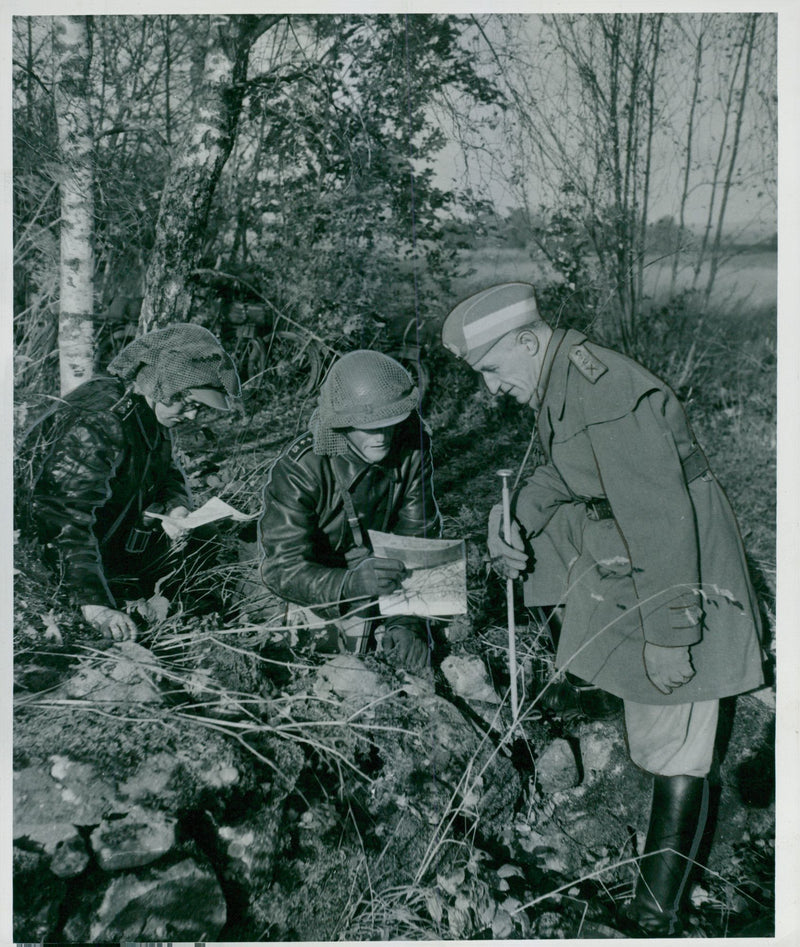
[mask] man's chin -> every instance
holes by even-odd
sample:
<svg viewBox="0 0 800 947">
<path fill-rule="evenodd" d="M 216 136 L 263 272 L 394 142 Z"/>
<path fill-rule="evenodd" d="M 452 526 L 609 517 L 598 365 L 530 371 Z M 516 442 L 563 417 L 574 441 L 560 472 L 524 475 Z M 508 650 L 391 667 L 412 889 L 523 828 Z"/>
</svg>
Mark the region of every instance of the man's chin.
<svg viewBox="0 0 800 947">
<path fill-rule="evenodd" d="M 361 450 L 355 447 L 355 445 L 351 445 L 354 453 L 363 460 L 370 464 L 375 464 L 380 463 L 388 457 L 391 448 L 386 448 L 382 450 Z"/>
</svg>

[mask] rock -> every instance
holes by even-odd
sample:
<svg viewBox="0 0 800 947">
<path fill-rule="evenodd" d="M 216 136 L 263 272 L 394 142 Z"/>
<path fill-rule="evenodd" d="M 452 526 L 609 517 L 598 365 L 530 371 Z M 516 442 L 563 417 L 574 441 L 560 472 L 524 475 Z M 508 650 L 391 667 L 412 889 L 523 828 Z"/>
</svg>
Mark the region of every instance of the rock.
<svg viewBox="0 0 800 947">
<path fill-rule="evenodd" d="M 202 771 L 198 774 L 204 783 L 213 788 L 221 789 L 233 786 L 239 782 L 240 776 L 238 769 L 231 765 L 220 763 Z"/>
<path fill-rule="evenodd" d="M 486 830 L 495 818 L 506 819 L 506 807 L 519 795 L 519 780 L 511 762 L 497 751 L 493 743 L 475 730 L 452 703 L 433 693 L 406 700 L 397 697 L 381 706 L 388 720 L 403 720 L 403 727 L 395 732 L 396 726 L 370 734 L 382 762 L 370 790 L 369 808 L 374 817 L 379 835 L 390 838 L 393 824 L 403 821 L 402 833 L 396 833 L 391 842 L 397 859 L 413 859 L 412 849 L 424 838 L 429 826 L 436 826 L 452 805 L 459 806 L 467 818 L 480 821 Z M 403 843 L 408 847 L 408 854 L 401 853 Z"/>
<path fill-rule="evenodd" d="M 57 925 L 61 907 L 66 895 L 66 885 L 64 881 L 54 876 L 49 869 L 50 860 L 49 856 L 24 850 L 14 845 L 13 850 L 13 941 L 19 943 L 42 943 L 51 939 Z"/>
<path fill-rule="evenodd" d="M 168 811 L 184 808 L 191 803 L 195 793 L 208 788 L 218 790 L 229 789 L 240 784 L 242 777 L 239 767 L 233 764 L 239 762 L 230 745 L 220 736 L 206 731 L 200 736 L 201 744 L 191 750 L 172 753 L 158 752 L 146 758 L 135 772 L 119 785 L 119 795 L 130 803 L 146 802 Z"/>
<path fill-rule="evenodd" d="M 317 678 L 314 684 L 314 694 L 323 697 L 334 694 L 346 699 L 366 703 L 390 693 L 390 687 L 383 682 L 378 674 L 367 667 L 361 658 L 353 654 L 341 654 L 322 665 L 317 672 Z"/>
<path fill-rule="evenodd" d="M 161 797 L 167 788 L 175 771 L 181 764 L 181 758 L 176 753 L 157 752 L 146 759 L 135 773 L 119 785 L 119 791 L 122 796 L 132 801 L 137 802 L 150 796 Z"/>
<path fill-rule="evenodd" d="M 104 821 L 92 832 L 90 840 L 99 865 L 105 872 L 133 868 L 149 864 L 166 854 L 175 845 L 175 820 L 154 811 L 149 811 L 137 806 L 132 809 L 124 818 L 111 821 Z"/>
<path fill-rule="evenodd" d="M 69 878 L 78 876 L 83 872 L 89 863 L 90 857 L 82 836 L 75 830 L 74 835 L 57 843 L 50 862 L 50 870 L 57 876 L 61 878 Z"/>
<path fill-rule="evenodd" d="M 586 782 L 591 783 L 602 775 L 611 775 L 622 772 L 623 768 L 632 765 L 627 758 L 627 753 L 624 736 L 619 722 L 594 721 L 583 725 L 579 730 L 580 753 Z"/>
<path fill-rule="evenodd" d="M 157 683 L 161 676 L 161 669 L 157 660 L 151 651 L 132 641 L 122 641 L 109 646 L 101 656 L 95 655 L 81 660 L 78 672 L 57 690 L 56 696 L 87 699 L 113 707 L 133 703 L 162 703 L 163 699 Z"/>
<path fill-rule="evenodd" d="M 468 700 L 497 705 L 501 703 L 501 699 L 492 685 L 483 660 L 479 657 L 470 655 L 460 656 L 450 655 L 441 662 L 441 669 L 455 694 Z"/>
<path fill-rule="evenodd" d="M 260 933 L 262 942 L 332 942 L 342 939 L 355 941 L 371 939 L 365 936 L 342 936 L 342 920 L 352 908 L 352 884 L 355 878 L 363 877 L 364 854 L 344 835 L 336 845 L 323 845 L 290 861 L 281 872 L 281 876 L 255 894 L 252 905 L 254 917 L 259 921 L 253 928 Z"/>
<path fill-rule="evenodd" d="M 527 853 L 529 861 L 533 860 L 538 870 L 551 872 L 568 877 L 577 871 L 581 863 L 581 853 L 556 823 L 545 823 L 536 828 L 525 827 L 524 831 L 520 830 L 518 842 L 521 849 Z"/>
<path fill-rule="evenodd" d="M 294 871 L 294 859 L 299 853 L 292 840 L 293 857 L 285 857 L 286 836 L 291 834 L 296 823 L 286 811 L 285 798 L 281 796 L 260 810 L 257 817 L 242 825 L 216 827 L 217 846 L 213 858 L 215 870 L 223 885 L 230 915 L 226 931 L 229 941 L 250 940 L 254 931 L 264 932 L 277 921 L 274 910 L 273 891 L 277 866 L 281 866 L 279 874 L 284 878 Z M 308 896 L 304 888 L 306 877 L 297 884 L 297 896 Z M 262 935 L 262 940 L 271 938 Z"/>
<path fill-rule="evenodd" d="M 222 845 L 223 851 L 228 863 L 227 871 L 231 876 L 246 879 L 250 878 L 254 862 L 254 844 L 256 839 L 255 832 L 252 828 L 245 829 L 231 826 L 221 826 L 218 831 L 218 836 Z"/>
<path fill-rule="evenodd" d="M 75 826 L 98 824 L 108 813 L 119 810 L 119 802 L 112 786 L 100 778 L 90 765 L 77 763 L 65 757 L 54 756 L 50 772 L 40 767 L 27 767 L 14 773 L 14 823 L 13 834 L 15 839 L 27 838 L 41 846 L 47 854 L 52 855 L 58 845 L 72 839 L 76 833 Z"/>
<path fill-rule="evenodd" d="M 216 877 L 210 869 L 200 866 L 192 858 L 186 858 L 166 868 L 149 868 L 134 874 L 124 874 L 112 880 L 103 893 L 98 907 L 90 912 L 84 906 L 65 923 L 63 939 L 68 942 L 125 941 L 174 941 L 203 942 L 216 941 L 227 917 L 225 900 Z"/>
<path fill-rule="evenodd" d="M 552 741 L 539 756 L 536 762 L 537 781 L 543 793 L 550 794 L 577 786 L 580 781 L 580 777 L 574 753 L 569 743 L 565 739 L 559 738 Z"/>
</svg>

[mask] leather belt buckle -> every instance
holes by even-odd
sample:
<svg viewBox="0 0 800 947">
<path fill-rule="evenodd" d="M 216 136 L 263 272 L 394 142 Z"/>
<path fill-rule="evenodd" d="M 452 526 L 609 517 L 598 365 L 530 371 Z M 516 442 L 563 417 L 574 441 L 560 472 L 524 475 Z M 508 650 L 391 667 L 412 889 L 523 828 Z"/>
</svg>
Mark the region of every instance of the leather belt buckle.
<svg viewBox="0 0 800 947">
<path fill-rule="evenodd" d="M 584 501 L 588 518 L 593 521 L 597 521 L 614 518 L 610 503 L 606 498 L 591 498 Z"/>
</svg>

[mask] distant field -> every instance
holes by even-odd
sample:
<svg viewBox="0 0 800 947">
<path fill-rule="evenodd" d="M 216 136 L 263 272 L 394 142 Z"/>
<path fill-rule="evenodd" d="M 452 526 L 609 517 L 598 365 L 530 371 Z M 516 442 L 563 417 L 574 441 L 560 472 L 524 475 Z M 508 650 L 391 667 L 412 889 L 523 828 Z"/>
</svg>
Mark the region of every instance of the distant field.
<svg viewBox="0 0 800 947">
<path fill-rule="evenodd" d="M 773 251 L 749 251 L 741 253 L 720 267 L 712 294 L 712 300 L 717 304 L 734 304 L 739 307 L 744 305 L 749 312 L 777 306 L 777 253 Z M 669 258 L 649 265 L 645 271 L 645 283 L 647 292 L 657 298 L 668 292 L 671 275 Z M 688 267 L 678 273 L 678 287 L 682 289 L 691 286 L 692 272 Z M 702 288 L 707 278 L 709 268 L 706 264 L 702 269 L 698 285 Z"/>
<path fill-rule="evenodd" d="M 749 315 L 755 310 L 775 307 L 777 300 L 777 253 L 773 251 L 744 252 L 721 266 L 716 278 L 712 299 L 717 305 L 732 306 L 732 316 L 745 307 Z M 494 282 L 519 280 L 529 282 L 550 281 L 556 278 L 547 264 L 533 260 L 528 250 L 485 247 L 479 250 L 465 252 L 462 257 L 464 275 L 454 280 L 455 295 L 464 296 Z M 671 274 L 671 261 L 666 258 L 648 265 L 645 270 L 645 290 L 654 299 L 665 296 L 669 289 Z M 692 271 L 687 267 L 678 272 L 678 287 L 682 289 L 691 285 Z M 702 270 L 699 286 L 703 287 L 708 271 L 707 265 Z"/>
</svg>

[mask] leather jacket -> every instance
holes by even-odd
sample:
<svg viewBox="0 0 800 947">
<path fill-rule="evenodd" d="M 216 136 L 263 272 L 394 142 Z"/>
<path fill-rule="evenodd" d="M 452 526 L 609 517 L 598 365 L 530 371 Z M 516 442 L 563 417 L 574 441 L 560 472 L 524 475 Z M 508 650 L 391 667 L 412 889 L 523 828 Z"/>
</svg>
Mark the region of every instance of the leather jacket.
<svg viewBox="0 0 800 947">
<path fill-rule="evenodd" d="M 77 593 L 82 604 L 117 604 L 108 582 L 123 561 L 130 568 L 130 538 L 137 523 L 142 526 L 141 511 L 158 504 L 167 512 L 179 505 L 191 506 L 189 489 L 182 471 L 173 458 L 171 433 L 159 423 L 144 397 L 126 392 L 124 384 L 117 378 L 95 377 L 67 394 L 59 405 L 40 425 L 40 445 L 29 514 L 40 538 L 47 545 L 50 558 L 58 559 L 65 584 Z"/>
<path fill-rule="evenodd" d="M 263 510 L 259 525 L 262 580 L 269 589 L 287 601 L 314 608 L 322 617 L 333 619 L 341 615 L 339 604 L 347 571 L 346 553 L 358 546 L 348 519 L 339 484 L 350 493 L 361 530 L 361 544 L 369 551 L 369 528 L 401 535 L 439 537 L 442 523 L 433 490 L 433 465 L 429 438 L 416 414 L 397 427 L 389 456 L 379 464 L 370 464 L 351 450 L 339 456 L 315 455 L 310 432 L 297 439 L 272 466 L 264 489 Z"/>
</svg>

